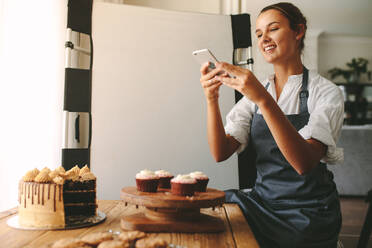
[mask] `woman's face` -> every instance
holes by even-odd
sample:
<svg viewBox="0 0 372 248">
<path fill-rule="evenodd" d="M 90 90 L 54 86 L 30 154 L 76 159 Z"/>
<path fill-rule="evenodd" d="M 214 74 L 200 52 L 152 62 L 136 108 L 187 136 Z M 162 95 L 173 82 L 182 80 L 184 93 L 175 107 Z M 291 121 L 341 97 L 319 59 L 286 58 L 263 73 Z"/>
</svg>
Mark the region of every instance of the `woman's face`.
<svg viewBox="0 0 372 248">
<path fill-rule="evenodd" d="M 259 15 L 256 22 L 256 36 L 258 40 L 258 46 L 266 61 L 273 64 L 278 63 L 282 63 L 290 60 L 300 55 L 298 47 L 298 42 L 302 36 L 298 35 L 295 31 L 291 29 L 289 24 L 289 20 L 284 16 L 277 10 L 267 10 Z"/>
</svg>

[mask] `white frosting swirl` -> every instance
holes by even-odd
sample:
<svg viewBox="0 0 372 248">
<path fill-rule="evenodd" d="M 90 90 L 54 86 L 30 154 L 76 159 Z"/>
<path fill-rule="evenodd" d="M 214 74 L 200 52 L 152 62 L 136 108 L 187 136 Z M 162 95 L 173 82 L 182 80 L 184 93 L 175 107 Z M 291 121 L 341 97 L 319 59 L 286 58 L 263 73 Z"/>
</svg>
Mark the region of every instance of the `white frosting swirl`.
<svg viewBox="0 0 372 248">
<path fill-rule="evenodd" d="M 193 172 L 189 174 L 192 178 L 199 179 L 208 179 L 208 175 L 207 177 L 203 172 L 199 171 L 194 171 L 196 172 Z"/>
<path fill-rule="evenodd" d="M 145 169 L 146 170 L 141 170 L 140 172 L 136 174 L 136 178 L 139 179 L 158 179 L 159 177 L 152 171 Z"/>
<path fill-rule="evenodd" d="M 156 173 L 155 174 L 159 176 L 160 177 L 170 177 L 174 176 L 169 172 L 164 170 L 158 170 L 154 172 Z"/>
<path fill-rule="evenodd" d="M 192 178 L 189 174 L 181 175 L 179 173 L 179 175 L 171 180 L 171 182 L 178 183 L 184 183 L 191 184 L 196 183 L 196 179 Z"/>
</svg>

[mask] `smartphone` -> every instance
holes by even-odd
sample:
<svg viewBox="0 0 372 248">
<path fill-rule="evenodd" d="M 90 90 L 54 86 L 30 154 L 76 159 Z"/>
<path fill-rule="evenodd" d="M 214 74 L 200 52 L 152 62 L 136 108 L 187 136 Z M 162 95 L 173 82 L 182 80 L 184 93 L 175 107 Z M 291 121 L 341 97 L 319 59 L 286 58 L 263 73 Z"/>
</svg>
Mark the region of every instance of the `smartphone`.
<svg viewBox="0 0 372 248">
<path fill-rule="evenodd" d="M 215 63 L 219 62 L 209 49 L 200 49 L 202 50 L 197 50 L 192 52 L 193 56 L 200 65 L 202 65 L 207 62 L 209 61 L 209 67 L 208 71 L 212 70 L 216 68 Z M 228 77 L 230 77 L 234 78 L 236 77 L 228 73 Z M 224 73 L 222 72 L 217 75 Z"/>
<path fill-rule="evenodd" d="M 197 50 L 192 52 L 193 56 L 197 62 L 201 65 L 202 65 L 209 61 L 209 70 L 215 69 L 215 63 L 219 62 L 209 49 L 200 49 L 202 50 Z"/>
</svg>

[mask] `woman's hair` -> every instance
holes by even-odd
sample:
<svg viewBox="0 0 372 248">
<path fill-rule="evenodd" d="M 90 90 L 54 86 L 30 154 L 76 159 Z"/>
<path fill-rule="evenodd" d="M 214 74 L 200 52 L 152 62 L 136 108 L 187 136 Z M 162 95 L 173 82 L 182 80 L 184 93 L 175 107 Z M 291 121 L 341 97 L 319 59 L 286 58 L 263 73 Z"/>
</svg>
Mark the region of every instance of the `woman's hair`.
<svg viewBox="0 0 372 248">
<path fill-rule="evenodd" d="M 299 31 L 299 24 L 303 24 L 304 28 L 304 34 L 302 38 L 301 39 L 299 47 L 301 53 L 304 48 L 304 41 L 307 28 L 307 23 L 306 19 L 298 7 L 297 7 L 291 3 L 285 2 L 281 2 L 279 3 L 273 4 L 266 7 L 261 10 L 260 14 L 268 10 L 272 9 L 277 10 L 284 16 L 289 20 L 290 28 L 295 31 Z"/>
</svg>

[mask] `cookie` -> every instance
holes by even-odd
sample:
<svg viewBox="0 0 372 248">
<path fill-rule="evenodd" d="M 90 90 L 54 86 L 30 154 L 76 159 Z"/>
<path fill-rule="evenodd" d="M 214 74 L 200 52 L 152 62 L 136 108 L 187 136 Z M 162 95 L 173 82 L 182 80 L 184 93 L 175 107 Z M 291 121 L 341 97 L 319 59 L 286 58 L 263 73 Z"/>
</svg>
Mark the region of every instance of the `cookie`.
<svg viewBox="0 0 372 248">
<path fill-rule="evenodd" d="M 80 239 L 72 238 L 66 238 L 59 240 L 55 242 L 52 246 L 52 248 L 75 248 L 82 247 L 86 244 Z"/>
<path fill-rule="evenodd" d="M 112 240 L 113 238 L 113 237 L 112 233 L 104 232 L 98 232 L 96 233 L 91 233 L 86 235 L 81 238 L 81 240 L 87 244 L 92 245 L 97 245 L 102 242 L 108 240 Z"/>
<path fill-rule="evenodd" d="M 103 242 L 99 244 L 97 248 L 129 248 L 129 244 L 119 240 L 111 240 L 107 241 L 103 241 Z"/>
<path fill-rule="evenodd" d="M 136 244 L 135 248 L 166 248 L 168 247 L 168 243 L 164 240 L 159 238 L 154 238 L 156 239 L 142 239 L 137 241 Z"/>
<path fill-rule="evenodd" d="M 125 242 L 132 242 L 136 240 L 141 239 L 145 237 L 146 237 L 146 233 L 138 231 L 128 231 L 121 233 L 118 237 L 119 239 Z"/>
</svg>

